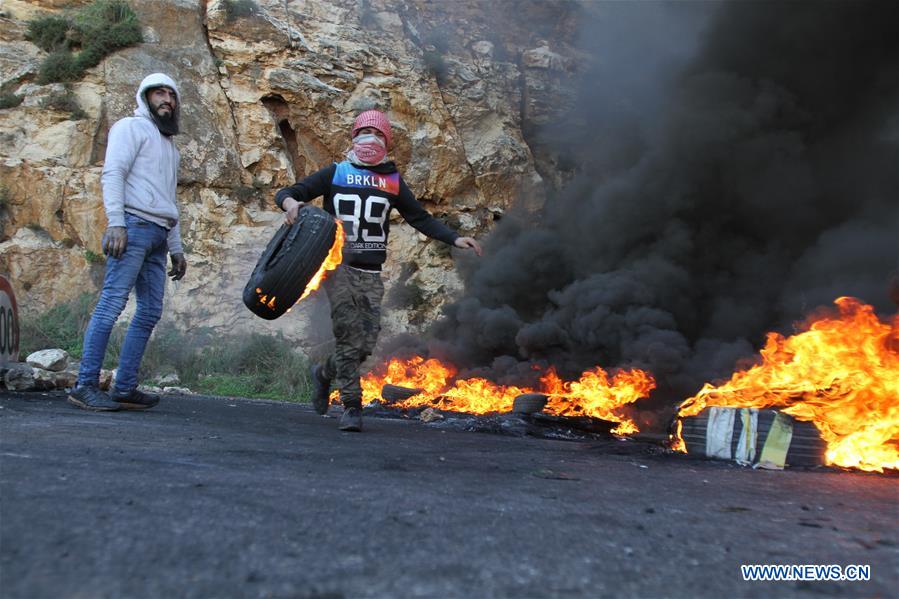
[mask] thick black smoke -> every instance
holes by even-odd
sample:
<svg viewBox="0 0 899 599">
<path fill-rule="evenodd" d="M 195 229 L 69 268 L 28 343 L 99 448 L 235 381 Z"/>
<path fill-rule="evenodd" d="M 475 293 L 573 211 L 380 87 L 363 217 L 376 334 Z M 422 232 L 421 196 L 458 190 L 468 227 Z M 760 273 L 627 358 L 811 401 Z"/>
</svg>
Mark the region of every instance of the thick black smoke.
<svg viewBox="0 0 899 599">
<path fill-rule="evenodd" d="M 544 131 L 544 140 L 578 161 L 580 176 L 549 199 L 538 219 L 505 218 L 487 241 L 487 254 L 466 274 L 466 293 L 434 328 L 431 351 L 473 370 L 489 370 L 500 381 L 529 371 L 528 365 L 553 363 L 569 376 L 595 365 L 645 367 L 660 380 L 659 397 L 681 400 L 703 382 L 730 374 L 738 360 L 752 355 L 770 329 L 789 332 L 792 323 L 843 294 L 859 297 L 884 312 L 893 311 L 886 284 L 899 256 L 899 2 L 718 2 L 697 42 L 685 35 L 704 15 L 671 13 L 695 9 L 690 2 L 661 5 L 623 3 L 617 14 L 600 13 L 583 38 L 602 41 L 597 69 L 585 75 L 579 111 Z M 695 49 L 693 59 L 679 63 L 665 48 Z M 643 13 L 626 15 L 627 8 L 640 5 Z M 620 41 L 620 56 L 610 41 Z"/>
</svg>

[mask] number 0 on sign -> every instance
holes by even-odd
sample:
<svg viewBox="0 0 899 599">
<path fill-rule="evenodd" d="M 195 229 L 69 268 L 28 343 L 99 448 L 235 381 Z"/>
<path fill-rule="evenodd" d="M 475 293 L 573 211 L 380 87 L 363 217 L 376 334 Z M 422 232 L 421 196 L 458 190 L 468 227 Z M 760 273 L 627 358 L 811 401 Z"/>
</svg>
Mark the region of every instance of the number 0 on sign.
<svg viewBox="0 0 899 599">
<path fill-rule="evenodd" d="M 17 305 L 12 287 L 8 279 L 4 276 L 0 276 L 0 365 L 18 360 L 19 333 Z"/>
</svg>

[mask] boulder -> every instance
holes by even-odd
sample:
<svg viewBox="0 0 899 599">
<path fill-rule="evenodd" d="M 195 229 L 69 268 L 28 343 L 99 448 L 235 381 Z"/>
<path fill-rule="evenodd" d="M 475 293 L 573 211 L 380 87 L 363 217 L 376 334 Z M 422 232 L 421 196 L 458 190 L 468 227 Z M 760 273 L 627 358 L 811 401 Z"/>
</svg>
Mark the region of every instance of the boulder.
<svg viewBox="0 0 899 599">
<path fill-rule="evenodd" d="M 47 370 L 40 368 L 33 368 L 33 385 L 32 390 L 50 390 L 56 388 L 56 380 L 57 372 Z"/>
<path fill-rule="evenodd" d="M 64 370 L 68 362 L 69 356 L 67 352 L 61 349 L 47 349 L 35 352 L 27 356 L 26 360 L 28 364 L 35 368 L 56 372 Z"/>
<path fill-rule="evenodd" d="M 158 379 L 158 384 L 163 387 L 170 386 L 177 386 L 181 382 L 179 377 L 177 373 L 170 373 Z"/>
<path fill-rule="evenodd" d="M 20 391 L 31 390 L 35 388 L 35 381 L 34 368 L 27 364 L 18 363 L 10 366 L 6 372 L 3 379 L 7 389 L 11 391 Z"/>
</svg>

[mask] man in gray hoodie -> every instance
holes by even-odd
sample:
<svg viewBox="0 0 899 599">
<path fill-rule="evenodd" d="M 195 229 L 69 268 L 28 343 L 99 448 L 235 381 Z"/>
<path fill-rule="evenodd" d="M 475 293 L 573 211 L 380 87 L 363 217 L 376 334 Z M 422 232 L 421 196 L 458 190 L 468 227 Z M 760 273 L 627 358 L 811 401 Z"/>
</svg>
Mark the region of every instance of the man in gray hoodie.
<svg viewBox="0 0 899 599">
<path fill-rule="evenodd" d="M 180 157 L 173 140 L 178 131 L 180 96 L 175 82 L 166 75 L 157 72 L 142 80 L 136 95 L 137 107 L 133 116 L 118 120 L 110 130 L 102 176 L 103 199 L 108 223 L 103 239 L 103 250 L 108 258 L 103 288 L 84 338 L 82 359 L 77 385 L 69 394 L 69 402 L 84 409 L 103 411 L 150 408 L 158 403 L 160 398 L 137 390 L 137 375 L 149 336 L 161 316 L 166 276 L 166 254 L 170 253 L 172 266 L 168 273 L 174 280 L 182 279 L 187 269 L 181 244 L 176 193 L 178 165 Z M 125 306 L 132 288 L 136 293 L 137 309 L 128 329 L 121 351 L 115 386 L 110 397 L 99 390 L 99 374 L 112 328 Z"/>
</svg>

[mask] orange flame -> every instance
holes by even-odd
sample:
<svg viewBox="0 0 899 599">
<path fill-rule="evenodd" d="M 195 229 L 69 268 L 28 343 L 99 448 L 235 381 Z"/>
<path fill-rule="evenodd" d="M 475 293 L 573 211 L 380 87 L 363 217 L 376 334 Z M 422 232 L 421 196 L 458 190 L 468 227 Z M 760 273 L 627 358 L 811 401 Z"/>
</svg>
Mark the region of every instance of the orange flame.
<svg viewBox="0 0 899 599">
<path fill-rule="evenodd" d="M 341 220 L 334 219 L 337 224 L 334 242 L 327 256 L 319 269 L 307 285 L 304 292 L 297 301 L 301 301 L 319 288 L 322 282 L 326 277 L 327 273 L 337 268 L 342 261 L 342 250 L 344 243 L 345 235 Z"/>
<path fill-rule="evenodd" d="M 276 304 L 276 295 L 269 298 L 267 294 L 263 294 L 261 288 L 256 288 L 255 292 L 256 291 L 259 297 L 259 301 L 270 309 L 274 309 Z"/>
<path fill-rule="evenodd" d="M 889 323 L 879 321 L 871 306 L 849 297 L 835 299 L 840 315 L 811 320 L 803 326 L 804 331 L 786 338 L 777 333 L 768 333 L 765 347 L 760 351 L 762 363 L 747 370 L 735 373 L 729 381 L 719 386 L 707 384 L 694 396 L 686 400 L 679 408 L 679 418 L 695 415 L 710 406 L 776 408 L 801 420 L 814 422 L 827 446 L 825 461 L 833 465 L 882 472 L 884 468 L 899 469 L 899 314 L 893 316 Z M 674 440 L 676 448 L 685 449 L 679 427 Z"/>
<path fill-rule="evenodd" d="M 671 436 L 670 448 L 674 451 L 683 453 L 687 453 L 687 446 L 682 436 L 683 422 L 679 417 L 676 422 L 676 429 Z"/>
<path fill-rule="evenodd" d="M 583 373 L 577 381 L 563 382 L 552 368 L 541 377 L 542 387 L 538 389 L 501 385 L 482 378 L 455 379 L 457 369 L 432 358 L 414 357 L 408 360 L 392 359 L 378 370 L 384 374 L 369 373 L 361 379 L 365 402 L 380 401 L 381 389 L 386 384 L 423 389 L 420 393 L 405 400 L 394 402 L 394 407 L 411 408 L 434 406 L 445 410 L 476 414 L 498 413 L 511 411 L 515 396 L 525 393 L 543 393 L 550 397 L 544 412 L 561 416 L 587 416 L 620 423 L 614 432 L 621 434 L 638 433 L 637 424 L 617 411 L 623 406 L 646 396 L 656 386 L 651 374 L 636 369 L 620 371 L 610 379 L 605 371 L 599 367 Z"/>
<path fill-rule="evenodd" d="M 610 381 L 607 373 L 600 366 L 594 369 L 583 373 L 578 381 L 564 383 L 551 368 L 541 379 L 545 389 L 544 393 L 550 396 L 546 410 L 551 413 L 564 416 L 586 416 L 620 423 L 614 432 L 621 434 L 632 434 L 640 431 L 632 421 L 619 419 L 614 412 L 619 407 L 633 402 L 648 395 L 655 387 L 655 381 L 651 374 L 638 369 L 618 371 Z"/>
<path fill-rule="evenodd" d="M 307 297 L 314 291 L 318 289 L 329 272 L 337 268 L 342 261 L 342 250 L 345 238 L 345 233 L 341 221 L 335 219 L 337 226 L 335 234 L 335 239 L 330 249 L 328 254 L 320 267 L 310 280 L 301 296 L 294 304 L 295 305 Z M 257 287 L 255 290 L 259 298 L 259 302 L 271 309 L 275 309 L 276 303 L 276 296 L 269 297 L 262 289 Z M 286 311 L 289 313 L 292 308 L 290 308 Z"/>
<path fill-rule="evenodd" d="M 438 396 L 449 387 L 449 383 L 456 375 L 456 369 L 450 365 L 446 365 L 435 359 L 425 359 L 421 357 L 414 357 L 408 360 L 391 359 L 383 369 L 386 373 L 379 377 L 372 373 L 361 378 L 364 400 L 368 402 L 380 400 L 381 388 L 386 384 L 422 389 L 421 395 L 433 398 Z"/>
</svg>

